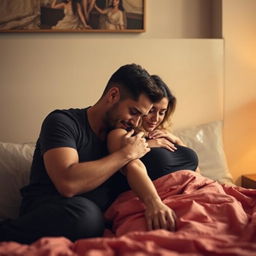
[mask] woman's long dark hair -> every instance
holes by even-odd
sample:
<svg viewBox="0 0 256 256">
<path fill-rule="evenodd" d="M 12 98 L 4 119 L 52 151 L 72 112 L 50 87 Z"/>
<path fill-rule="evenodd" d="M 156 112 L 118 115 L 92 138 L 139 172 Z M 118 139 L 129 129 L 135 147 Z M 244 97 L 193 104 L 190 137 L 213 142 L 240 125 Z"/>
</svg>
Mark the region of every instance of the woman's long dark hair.
<svg viewBox="0 0 256 256">
<path fill-rule="evenodd" d="M 77 9 L 77 5 L 78 3 L 81 4 L 81 0 L 71 0 L 72 10 L 72 11 L 74 15 L 77 14 L 78 10 Z"/>
</svg>

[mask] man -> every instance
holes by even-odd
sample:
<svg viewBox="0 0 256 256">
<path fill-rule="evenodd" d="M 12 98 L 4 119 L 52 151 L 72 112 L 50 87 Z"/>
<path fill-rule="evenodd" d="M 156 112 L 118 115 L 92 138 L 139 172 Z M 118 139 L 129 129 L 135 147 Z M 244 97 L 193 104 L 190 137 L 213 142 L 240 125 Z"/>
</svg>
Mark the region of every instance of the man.
<svg viewBox="0 0 256 256">
<path fill-rule="evenodd" d="M 142 116 L 147 115 L 153 103 L 159 101 L 162 96 L 147 71 L 135 64 L 130 64 L 121 67 L 112 75 L 101 97 L 94 106 L 83 109 L 57 110 L 49 114 L 43 122 L 41 130 L 36 146 L 31 171 L 30 184 L 21 190 L 23 197 L 19 219 L 13 220 L 8 220 L 0 225 L 0 241 L 16 241 L 22 243 L 30 243 L 44 236 L 64 236 L 74 241 L 80 238 L 102 236 L 105 226 L 102 212 L 109 206 L 120 192 L 121 181 L 118 170 L 134 159 L 138 159 L 150 150 L 141 132 L 133 137 L 133 130 L 127 133 L 123 140 L 121 149 L 109 155 L 106 148 L 106 137 L 109 131 L 115 128 L 123 128 L 129 130 L 137 126 Z"/>
</svg>

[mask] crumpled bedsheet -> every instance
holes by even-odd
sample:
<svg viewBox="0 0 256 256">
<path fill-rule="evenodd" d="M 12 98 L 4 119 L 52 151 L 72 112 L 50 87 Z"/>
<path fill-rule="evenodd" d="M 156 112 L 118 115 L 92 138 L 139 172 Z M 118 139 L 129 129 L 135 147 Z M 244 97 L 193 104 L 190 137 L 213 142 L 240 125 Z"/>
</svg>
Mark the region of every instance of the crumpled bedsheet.
<svg viewBox="0 0 256 256">
<path fill-rule="evenodd" d="M 104 237 L 78 240 L 74 243 L 63 237 L 51 238 L 43 238 L 30 245 L 24 245 L 14 242 L 0 243 L 0 256 L 10 255 L 43 256 L 110 256 L 118 255 L 132 256 L 160 255 L 181 256 L 203 255 L 256 256 L 256 190 L 233 186 L 221 185 L 192 171 L 182 170 L 162 177 L 153 181 L 163 201 L 175 211 L 178 218 L 177 223 L 177 230 L 173 232 L 162 230 L 147 231 L 144 215 L 144 206 L 131 190 L 120 195 L 105 213 L 106 218 L 113 222 L 113 229 L 105 232 Z"/>
</svg>

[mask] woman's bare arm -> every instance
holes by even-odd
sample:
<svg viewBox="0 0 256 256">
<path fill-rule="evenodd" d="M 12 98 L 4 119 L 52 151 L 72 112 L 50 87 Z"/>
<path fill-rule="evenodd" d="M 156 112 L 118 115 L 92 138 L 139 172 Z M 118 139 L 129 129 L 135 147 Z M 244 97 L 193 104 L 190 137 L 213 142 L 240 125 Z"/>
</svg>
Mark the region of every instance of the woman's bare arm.
<svg viewBox="0 0 256 256">
<path fill-rule="evenodd" d="M 100 8 L 96 5 L 96 4 L 95 2 L 94 8 L 101 14 L 106 14 L 107 12 L 106 8 L 105 10 L 104 10 Z"/>
<path fill-rule="evenodd" d="M 56 0 L 53 0 L 52 4 L 51 5 L 52 8 L 59 9 L 64 9 L 65 7 L 65 3 L 57 3 Z"/>
<path fill-rule="evenodd" d="M 163 228 L 171 231 L 175 230 L 175 214 L 173 210 L 168 207 L 163 203 L 156 190 L 153 183 L 148 176 L 147 171 L 143 163 L 139 159 L 135 159 L 122 168 L 122 172 L 126 175 L 128 182 L 131 188 L 138 196 L 145 206 L 145 214 L 147 225 L 149 230 Z M 108 137 L 108 147 L 110 152 L 114 152 L 120 148 L 120 144 L 121 138 L 126 134 L 126 130 L 118 129 L 111 132 Z"/>
<path fill-rule="evenodd" d="M 82 23 L 85 28 L 90 28 L 90 27 L 87 23 L 85 19 L 85 17 L 83 13 L 82 8 L 80 4 L 81 3 L 77 3 L 77 9 L 79 17 Z"/>
</svg>

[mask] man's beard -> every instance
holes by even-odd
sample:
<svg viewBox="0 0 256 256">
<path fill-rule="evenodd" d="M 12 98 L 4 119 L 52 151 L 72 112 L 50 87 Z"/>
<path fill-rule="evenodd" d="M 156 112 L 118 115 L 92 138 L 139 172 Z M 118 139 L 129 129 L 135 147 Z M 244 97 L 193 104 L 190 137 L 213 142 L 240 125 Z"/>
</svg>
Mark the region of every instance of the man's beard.
<svg viewBox="0 0 256 256">
<path fill-rule="evenodd" d="M 117 112 L 119 103 L 116 103 L 106 112 L 104 117 L 103 120 L 104 124 L 106 128 L 107 133 L 108 132 L 116 128 L 118 128 L 118 123 L 120 123 L 120 120 L 116 118 L 117 116 Z"/>
<path fill-rule="evenodd" d="M 103 121 L 105 125 L 107 133 L 108 132 L 114 129 L 118 128 L 122 128 L 128 130 L 130 130 L 134 128 L 134 126 L 129 122 L 124 121 L 126 120 L 120 120 L 122 119 L 118 118 L 119 116 L 118 112 L 119 104 L 119 103 L 116 103 L 107 111 L 103 120 Z"/>
</svg>

